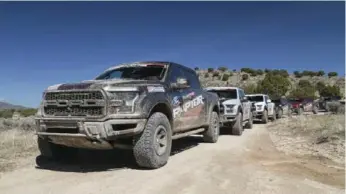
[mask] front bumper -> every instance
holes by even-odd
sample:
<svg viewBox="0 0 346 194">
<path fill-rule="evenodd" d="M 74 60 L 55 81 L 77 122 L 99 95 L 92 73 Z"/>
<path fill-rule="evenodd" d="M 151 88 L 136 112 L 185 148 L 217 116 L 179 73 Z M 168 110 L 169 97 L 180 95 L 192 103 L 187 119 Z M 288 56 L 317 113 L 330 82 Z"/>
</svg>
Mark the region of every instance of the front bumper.
<svg viewBox="0 0 346 194">
<path fill-rule="evenodd" d="M 237 115 L 235 114 L 223 114 L 222 116 L 221 114 L 220 121 L 221 123 L 234 122 L 236 119 Z"/>
<path fill-rule="evenodd" d="M 67 146 L 85 148 L 98 148 L 105 149 L 115 147 L 109 142 L 116 142 L 115 140 L 123 137 L 127 137 L 135 135 L 143 131 L 147 120 L 145 119 L 112 119 L 104 121 L 90 121 L 74 119 L 59 119 L 37 118 L 36 121 L 37 130 L 36 133 L 40 138 L 48 138 L 51 142 Z"/>
</svg>

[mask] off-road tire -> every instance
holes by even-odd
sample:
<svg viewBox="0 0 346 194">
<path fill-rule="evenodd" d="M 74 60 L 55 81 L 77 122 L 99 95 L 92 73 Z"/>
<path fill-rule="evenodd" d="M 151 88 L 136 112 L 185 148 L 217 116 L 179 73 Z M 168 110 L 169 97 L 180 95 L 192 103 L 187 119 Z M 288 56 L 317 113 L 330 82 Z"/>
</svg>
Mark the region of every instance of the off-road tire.
<svg viewBox="0 0 346 194">
<path fill-rule="evenodd" d="M 302 107 L 301 106 L 298 110 L 297 114 L 300 115 L 302 115 L 304 111 Z"/>
<path fill-rule="evenodd" d="M 140 167 L 152 169 L 156 169 L 161 167 L 167 164 L 171 152 L 172 140 L 172 132 L 170 123 L 166 115 L 159 112 L 157 112 L 152 114 L 148 120 L 146 125 L 142 133 L 135 137 L 133 152 L 136 162 Z M 166 143 L 165 150 L 163 154 L 159 154 L 157 149 L 158 143 L 158 135 L 157 133 L 162 130 L 166 130 L 164 143 Z"/>
<path fill-rule="evenodd" d="M 236 118 L 236 120 L 233 125 L 232 128 L 232 134 L 235 135 L 241 136 L 244 129 L 243 128 L 243 116 L 241 112 L 239 112 Z"/>
<path fill-rule="evenodd" d="M 277 118 L 279 119 L 283 117 L 283 111 L 280 107 L 278 111 L 278 112 L 277 116 L 278 114 Z"/>
<path fill-rule="evenodd" d="M 312 109 L 313 114 L 318 114 L 318 107 L 314 105 Z"/>
<path fill-rule="evenodd" d="M 55 161 L 72 161 L 77 158 L 78 154 L 78 148 L 69 147 L 52 143 L 45 139 L 38 137 L 37 141 L 39 150 L 42 156 L 48 159 L 51 159 Z"/>
<path fill-rule="evenodd" d="M 276 110 L 274 110 L 273 117 L 272 115 L 271 120 L 272 122 L 276 121 L 277 117 L 276 116 Z"/>
<path fill-rule="evenodd" d="M 212 112 L 209 125 L 208 127 L 203 134 L 203 139 L 205 142 L 212 143 L 216 143 L 218 140 L 219 135 L 220 131 L 220 127 L 219 118 L 218 114 L 216 112 Z"/>
<path fill-rule="evenodd" d="M 245 126 L 245 128 L 250 129 L 254 128 L 253 127 L 253 114 L 251 111 L 250 114 L 249 119 Z"/>
<path fill-rule="evenodd" d="M 261 120 L 262 120 L 262 123 L 267 124 L 269 120 L 268 117 L 268 111 L 265 109 L 263 112 Z"/>
</svg>

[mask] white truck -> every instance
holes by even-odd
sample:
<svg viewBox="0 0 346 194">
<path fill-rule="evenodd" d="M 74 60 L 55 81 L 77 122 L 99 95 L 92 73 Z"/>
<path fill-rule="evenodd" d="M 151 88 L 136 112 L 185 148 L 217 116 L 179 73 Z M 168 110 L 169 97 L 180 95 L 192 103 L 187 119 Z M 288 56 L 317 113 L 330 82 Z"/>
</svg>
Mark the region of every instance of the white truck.
<svg viewBox="0 0 346 194">
<path fill-rule="evenodd" d="M 244 126 L 251 129 L 253 125 L 253 114 L 251 106 L 251 102 L 247 98 L 243 89 L 235 87 L 208 87 L 204 90 L 211 92 L 216 93 L 219 97 L 220 122 L 221 126 L 228 128 L 231 133 L 235 135 L 242 135 L 243 129 L 244 131 Z"/>
<path fill-rule="evenodd" d="M 248 94 L 250 95 L 246 95 L 250 101 L 254 102 L 256 109 L 254 113 L 254 118 L 256 119 L 260 119 L 264 124 L 268 123 L 269 119 L 273 120 L 272 121 L 276 120 L 276 114 L 275 107 L 275 103 L 271 102 L 271 100 L 268 95 L 264 94 Z"/>
</svg>

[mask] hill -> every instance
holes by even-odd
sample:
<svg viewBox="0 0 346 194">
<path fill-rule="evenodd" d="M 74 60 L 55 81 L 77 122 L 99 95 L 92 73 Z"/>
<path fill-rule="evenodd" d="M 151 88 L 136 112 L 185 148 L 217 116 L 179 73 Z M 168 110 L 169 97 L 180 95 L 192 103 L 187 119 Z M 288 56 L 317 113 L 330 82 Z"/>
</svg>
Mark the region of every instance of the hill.
<svg viewBox="0 0 346 194">
<path fill-rule="evenodd" d="M 345 77 L 339 77 L 334 74 L 324 75 L 324 73 L 317 72 L 305 71 L 301 73 L 297 72 L 294 74 L 290 74 L 285 70 L 253 70 L 248 68 L 244 68 L 240 71 L 233 70 L 229 70 L 223 67 L 216 69 L 211 68 L 205 69 L 201 69 L 195 68 L 203 87 L 218 86 L 235 86 L 240 87 L 245 89 L 245 90 L 258 87 L 259 83 L 265 78 L 268 73 L 271 73 L 285 78 L 289 81 L 290 85 L 286 95 L 289 95 L 300 87 L 300 83 L 308 82 L 311 90 L 317 97 L 320 96 L 318 89 L 320 82 L 327 86 L 333 87 L 333 86 L 337 87 L 340 91 L 341 95 L 345 96 Z"/>
<path fill-rule="evenodd" d="M 7 109 L 26 109 L 26 107 L 19 105 L 14 105 L 10 103 L 2 101 L 0 101 L 0 110 Z"/>
</svg>

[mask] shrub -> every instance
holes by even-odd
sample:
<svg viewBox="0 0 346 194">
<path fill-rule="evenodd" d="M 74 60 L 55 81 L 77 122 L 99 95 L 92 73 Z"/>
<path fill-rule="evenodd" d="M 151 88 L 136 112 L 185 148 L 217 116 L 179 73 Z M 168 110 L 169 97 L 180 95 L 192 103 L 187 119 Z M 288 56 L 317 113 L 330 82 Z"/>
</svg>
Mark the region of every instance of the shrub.
<svg viewBox="0 0 346 194">
<path fill-rule="evenodd" d="M 250 84 L 246 86 L 245 85 L 244 90 L 246 94 L 250 94 L 257 93 L 257 88 L 255 84 Z"/>
<path fill-rule="evenodd" d="M 222 78 L 222 81 L 228 81 L 228 80 L 230 76 L 229 74 L 224 74 Z"/>
<path fill-rule="evenodd" d="M 324 76 L 325 74 L 325 72 L 321 70 L 317 72 L 317 76 Z"/>
<path fill-rule="evenodd" d="M 315 94 L 315 90 L 312 84 L 307 80 L 300 80 L 297 86 L 298 86 L 297 88 L 292 91 L 291 90 L 290 97 L 297 98 L 316 98 Z"/>
<path fill-rule="evenodd" d="M 209 73 L 205 73 L 204 76 L 204 78 L 208 78 L 209 77 Z"/>
<path fill-rule="evenodd" d="M 271 71 L 271 70 L 266 68 L 264 71 L 266 73 L 272 72 Z"/>
<path fill-rule="evenodd" d="M 208 72 L 210 73 L 214 71 L 214 68 L 208 68 Z"/>
<path fill-rule="evenodd" d="M 233 68 L 233 72 L 236 72 L 238 70 L 234 69 Z"/>
<path fill-rule="evenodd" d="M 199 67 L 195 67 L 194 70 L 197 71 L 199 70 Z"/>
<path fill-rule="evenodd" d="M 258 75 L 263 75 L 264 74 L 263 70 L 259 69 L 256 71 L 257 76 Z"/>
<path fill-rule="evenodd" d="M 243 74 L 242 76 L 242 80 L 248 80 L 249 76 L 248 74 Z"/>
<path fill-rule="evenodd" d="M 219 76 L 219 72 L 215 71 L 216 72 L 213 72 L 212 76 L 215 77 Z"/>
<path fill-rule="evenodd" d="M 338 73 L 336 72 L 329 72 L 328 75 L 328 77 L 333 77 L 338 76 Z"/>
<path fill-rule="evenodd" d="M 299 71 L 295 71 L 293 72 L 296 78 L 301 78 L 302 76 L 302 75 Z"/>
<path fill-rule="evenodd" d="M 218 70 L 224 72 L 228 70 L 228 68 L 226 67 L 219 67 Z"/>
<path fill-rule="evenodd" d="M 233 76 L 233 72 L 230 71 L 229 74 L 230 77 Z"/>
</svg>

